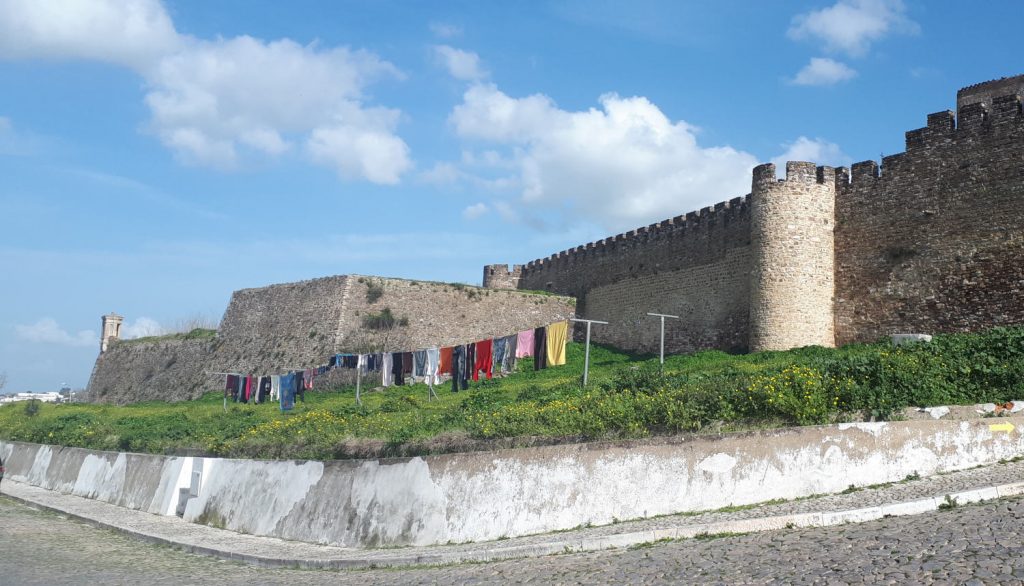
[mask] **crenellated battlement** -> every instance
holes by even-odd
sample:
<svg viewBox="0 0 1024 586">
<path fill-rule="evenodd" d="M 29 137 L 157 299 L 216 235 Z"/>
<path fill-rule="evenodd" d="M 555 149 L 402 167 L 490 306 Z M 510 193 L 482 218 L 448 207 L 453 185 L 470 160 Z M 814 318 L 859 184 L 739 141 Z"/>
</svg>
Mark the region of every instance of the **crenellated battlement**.
<svg viewBox="0 0 1024 586">
<path fill-rule="evenodd" d="M 835 168 L 799 161 L 786 162 L 784 178 L 775 164 L 759 164 L 752 172 L 750 194 L 564 250 L 514 269 L 496 265 L 485 267 L 485 283 L 507 278 L 525 289 L 543 289 L 576 297 L 580 315 L 612 322 L 599 332 L 600 340 L 627 348 L 648 350 L 657 338 L 646 312 L 663 311 L 682 316 L 666 334 L 667 347 L 683 352 L 704 348 L 737 349 L 780 349 L 809 344 L 828 345 L 873 339 L 899 331 L 964 331 L 1024 321 L 1018 290 L 1024 281 L 1024 206 L 1024 180 L 1019 173 L 1024 154 L 1024 75 L 967 86 L 958 92 L 956 109 L 928 113 L 923 127 L 906 132 L 906 151 Z"/>
<path fill-rule="evenodd" d="M 536 259 L 525 264 L 522 268 L 522 276 L 526 276 L 542 271 L 552 270 L 595 258 L 620 252 L 631 247 L 642 246 L 654 241 L 665 239 L 691 238 L 733 223 L 749 214 L 749 195 L 736 198 L 642 227 L 555 253 L 546 258 Z"/>
<path fill-rule="evenodd" d="M 1024 124 L 1021 94 L 1011 93 L 999 95 L 986 95 L 985 99 L 960 104 L 956 114 L 950 110 L 929 114 L 926 127 L 905 132 L 907 152 L 916 152 L 926 149 L 939 147 L 955 143 L 962 139 L 973 140 L 983 131 L 996 132 L 999 128 Z"/>
<path fill-rule="evenodd" d="M 519 287 L 523 269 L 523 265 L 514 265 L 510 268 L 508 264 L 494 264 L 485 266 L 483 272 L 482 287 L 497 289 L 515 289 Z"/>
<path fill-rule="evenodd" d="M 756 166 L 752 173 L 752 183 L 754 190 L 779 184 L 801 184 L 805 185 L 816 184 L 834 184 L 836 180 L 836 169 L 826 166 L 817 166 L 814 162 L 790 161 L 786 163 L 786 176 L 782 179 L 777 179 L 776 165 L 772 163 L 766 163 Z"/>
<path fill-rule="evenodd" d="M 980 103 L 987 107 L 991 106 L 996 97 L 1014 95 L 1024 95 L 1024 75 L 1012 76 L 966 86 L 957 91 L 957 113 L 961 112 L 964 107 L 971 104 Z"/>
</svg>

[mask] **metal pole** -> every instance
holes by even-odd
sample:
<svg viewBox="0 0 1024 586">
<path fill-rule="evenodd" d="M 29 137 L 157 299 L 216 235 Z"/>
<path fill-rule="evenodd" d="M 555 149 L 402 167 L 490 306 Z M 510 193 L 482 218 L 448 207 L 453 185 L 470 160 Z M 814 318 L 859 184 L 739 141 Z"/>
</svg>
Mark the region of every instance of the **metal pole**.
<svg viewBox="0 0 1024 586">
<path fill-rule="evenodd" d="M 585 352 L 585 364 L 582 382 L 583 388 L 588 384 L 589 360 L 591 324 L 595 323 L 607 325 L 606 321 L 595 320 L 577 319 L 574 318 L 569 321 L 578 322 L 583 322 L 587 324 L 587 328 Z"/>
<path fill-rule="evenodd" d="M 585 366 L 583 376 L 583 386 L 585 387 L 588 381 L 589 363 L 590 338 L 591 330 L 591 323 L 587 322 L 586 344 L 585 347 Z"/>
<path fill-rule="evenodd" d="M 355 396 L 357 405 L 362 406 L 360 395 L 361 375 L 362 366 L 357 358 L 357 368 L 356 366 L 357 373 L 357 377 L 356 392 Z"/>
<path fill-rule="evenodd" d="M 679 316 L 677 316 L 666 314 L 661 314 L 648 312 L 647 315 L 661 318 L 660 319 L 660 368 L 663 372 L 664 358 L 664 340 L 665 322 L 665 318 L 679 319 Z"/>
</svg>

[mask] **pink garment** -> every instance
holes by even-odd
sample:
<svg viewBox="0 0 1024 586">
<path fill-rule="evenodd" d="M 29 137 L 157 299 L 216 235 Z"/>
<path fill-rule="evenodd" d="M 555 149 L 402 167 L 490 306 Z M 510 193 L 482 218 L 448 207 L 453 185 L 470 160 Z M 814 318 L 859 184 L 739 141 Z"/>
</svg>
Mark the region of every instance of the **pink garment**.
<svg viewBox="0 0 1024 586">
<path fill-rule="evenodd" d="M 534 343 L 534 330 L 533 329 L 522 331 L 517 334 L 517 344 L 515 356 L 516 358 L 520 358 L 532 356 Z"/>
</svg>

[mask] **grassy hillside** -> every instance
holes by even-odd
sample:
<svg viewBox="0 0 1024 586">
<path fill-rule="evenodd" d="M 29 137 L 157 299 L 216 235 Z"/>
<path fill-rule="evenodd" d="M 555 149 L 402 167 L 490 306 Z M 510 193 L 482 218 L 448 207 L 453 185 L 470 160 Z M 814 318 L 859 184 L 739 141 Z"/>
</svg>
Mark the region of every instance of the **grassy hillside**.
<svg viewBox="0 0 1024 586">
<path fill-rule="evenodd" d="M 424 384 L 364 393 L 363 406 L 356 406 L 352 387 L 311 394 L 290 413 L 281 413 L 275 404 L 230 404 L 224 412 L 220 393 L 213 392 L 196 401 L 177 403 L 148 402 L 126 406 L 96 405 L 13 405 L 0 408 L 0 438 L 101 449 L 161 453 L 188 453 L 235 457 L 330 459 L 381 454 L 408 454 L 538 442 L 609 438 L 631 438 L 686 431 L 715 431 L 786 425 L 808 425 L 863 418 L 887 419 L 906 407 L 1003 401 L 1024 398 L 1024 328 L 1002 328 L 979 334 L 937 336 L 933 343 L 894 348 L 889 344 L 853 345 L 839 349 L 812 348 L 738 356 L 712 351 L 666 358 L 664 375 L 659 372 L 657 357 L 635 356 L 601 347 L 593 348 L 589 387 L 580 389 L 584 349 L 578 344 L 568 345 L 568 365 L 534 373 L 531 362 L 522 362 L 518 372 L 506 378 L 472 383 L 470 390 L 453 394 L 448 386 L 438 387 L 439 400 L 428 401 Z"/>
</svg>

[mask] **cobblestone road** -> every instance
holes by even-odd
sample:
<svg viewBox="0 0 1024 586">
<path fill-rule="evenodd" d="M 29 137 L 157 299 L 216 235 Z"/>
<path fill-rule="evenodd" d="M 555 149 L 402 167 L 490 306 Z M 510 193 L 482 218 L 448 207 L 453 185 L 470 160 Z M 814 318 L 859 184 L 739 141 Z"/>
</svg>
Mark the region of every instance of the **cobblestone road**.
<svg viewBox="0 0 1024 586">
<path fill-rule="evenodd" d="M 917 516 L 891 518 L 862 524 L 820 529 L 793 530 L 658 544 L 634 549 L 436 568 L 334 572 L 301 570 L 262 569 L 145 544 L 124 536 L 29 508 L 0 496 L 0 584 L 143 584 L 155 586 L 166 584 L 360 584 L 591 583 L 794 583 L 798 584 L 913 583 L 1024 584 L 1024 498 L 1008 499 Z"/>
</svg>

